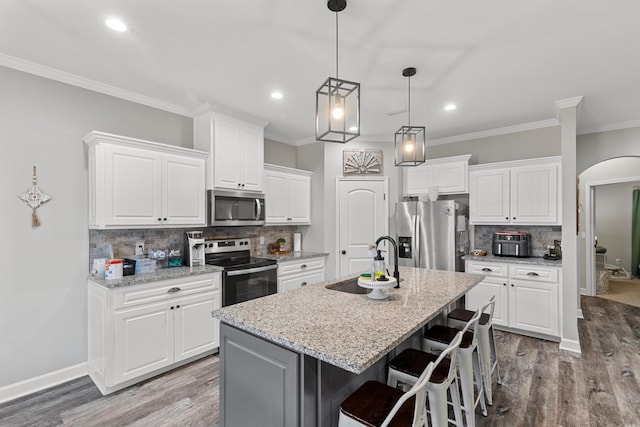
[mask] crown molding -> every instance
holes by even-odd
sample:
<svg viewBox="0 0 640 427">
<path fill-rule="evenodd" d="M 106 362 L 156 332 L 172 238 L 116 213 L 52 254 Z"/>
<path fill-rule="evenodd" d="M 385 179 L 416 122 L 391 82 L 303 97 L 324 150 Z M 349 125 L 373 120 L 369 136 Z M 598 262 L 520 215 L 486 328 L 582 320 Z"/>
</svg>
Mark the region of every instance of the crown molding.
<svg viewBox="0 0 640 427">
<path fill-rule="evenodd" d="M 568 98 L 555 101 L 556 106 L 560 109 L 575 107 L 576 107 L 580 104 L 583 99 L 583 96 L 578 96 L 576 97 Z"/>
<path fill-rule="evenodd" d="M 540 121 L 527 123 L 505 127 L 471 133 L 436 139 L 427 141 L 428 146 L 458 142 L 483 138 L 496 136 L 532 130 L 560 125 L 559 121 L 555 119 L 549 119 Z"/>
<path fill-rule="evenodd" d="M 85 78 L 66 72 L 0 53 L 0 65 L 42 77 L 118 98 L 173 113 L 184 116 L 189 116 L 189 110 L 182 106 L 174 104 L 126 90 Z"/>
</svg>

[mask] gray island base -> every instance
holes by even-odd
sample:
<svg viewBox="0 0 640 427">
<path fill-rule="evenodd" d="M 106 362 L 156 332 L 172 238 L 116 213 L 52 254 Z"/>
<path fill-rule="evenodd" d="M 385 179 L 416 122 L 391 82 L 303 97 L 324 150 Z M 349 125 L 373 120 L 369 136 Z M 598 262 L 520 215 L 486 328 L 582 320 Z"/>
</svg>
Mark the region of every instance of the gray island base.
<svg viewBox="0 0 640 427">
<path fill-rule="evenodd" d="M 480 275 L 400 267 L 401 288 L 389 290 L 389 299 L 373 300 L 362 294 L 354 294 L 335 290 L 356 279 L 356 274 L 216 310 L 211 314 L 221 321 L 220 372 L 220 425 L 228 427 L 245 426 L 336 426 L 340 403 L 367 379 L 386 381 L 386 362 L 398 351 L 409 346 L 419 347 L 422 328 L 484 278 Z"/>
</svg>

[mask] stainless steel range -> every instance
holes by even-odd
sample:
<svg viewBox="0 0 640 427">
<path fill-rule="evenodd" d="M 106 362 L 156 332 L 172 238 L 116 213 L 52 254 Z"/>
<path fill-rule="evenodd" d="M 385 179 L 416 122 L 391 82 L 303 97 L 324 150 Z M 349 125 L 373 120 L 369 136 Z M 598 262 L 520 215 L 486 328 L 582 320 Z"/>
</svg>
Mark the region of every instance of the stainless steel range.
<svg viewBox="0 0 640 427">
<path fill-rule="evenodd" d="M 205 264 L 219 266 L 224 268 L 222 275 L 222 305 L 227 306 L 272 294 L 277 293 L 277 261 L 270 259 L 251 257 L 250 252 L 250 239 L 204 240 Z"/>
</svg>

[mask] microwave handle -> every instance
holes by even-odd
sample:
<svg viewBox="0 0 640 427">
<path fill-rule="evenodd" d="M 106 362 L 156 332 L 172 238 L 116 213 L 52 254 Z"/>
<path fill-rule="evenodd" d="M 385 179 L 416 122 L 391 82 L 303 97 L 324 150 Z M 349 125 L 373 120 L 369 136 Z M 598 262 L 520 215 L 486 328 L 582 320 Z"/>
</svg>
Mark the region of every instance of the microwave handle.
<svg viewBox="0 0 640 427">
<path fill-rule="evenodd" d="M 256 214 L 255 219 L 258 220 L 259 220 L 261 216 L 262 206 L 260 199 L 256 198 L 255 200 L 256 206 Z"/>
</svg>

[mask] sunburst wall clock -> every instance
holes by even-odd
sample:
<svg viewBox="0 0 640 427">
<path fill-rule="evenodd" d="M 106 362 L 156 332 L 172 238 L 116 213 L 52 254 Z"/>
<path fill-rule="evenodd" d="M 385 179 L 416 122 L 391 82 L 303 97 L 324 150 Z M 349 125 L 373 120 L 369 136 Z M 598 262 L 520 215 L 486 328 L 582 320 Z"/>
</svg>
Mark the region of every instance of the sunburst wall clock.
<svg viewBox="0 0 640 427">
<path fill-rule="evenodd" d="M 343 150 L 343 174 L 378 174 L 382 173 L 382 150 Z"/>
</svg>

